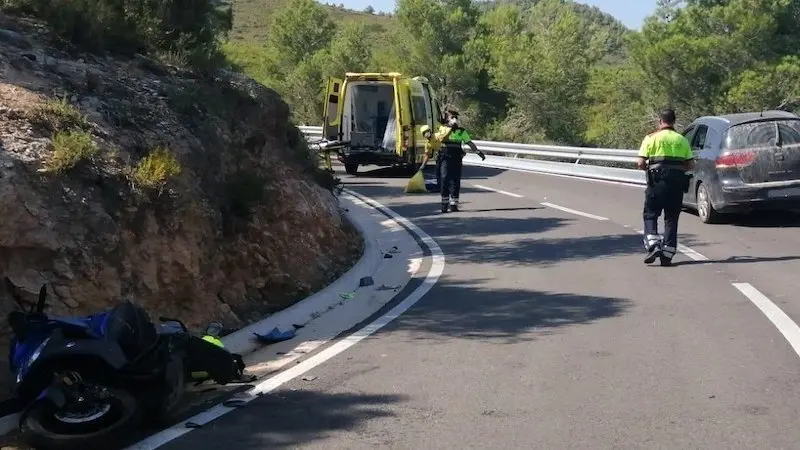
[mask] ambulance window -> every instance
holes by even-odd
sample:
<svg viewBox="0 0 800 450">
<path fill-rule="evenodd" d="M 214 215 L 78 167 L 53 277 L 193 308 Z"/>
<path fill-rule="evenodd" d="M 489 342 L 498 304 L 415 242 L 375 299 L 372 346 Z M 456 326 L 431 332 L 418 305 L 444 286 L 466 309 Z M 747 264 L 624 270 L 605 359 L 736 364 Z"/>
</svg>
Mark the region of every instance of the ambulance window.
<svg viewBox="0 0 800 450">
<path fill-rule="evenodd" d="M 427 124 L 429 121 L 429 106 L 426 107 L 426 102 L 424 96 L 416 95 L 417 93 L 412 94 L 412 105 L 413 117 L 414 123 L 418 125 Z"/>
<path fill-rule="evenodd" d="M 433 108 L 434 101 L 431 97 L 428 85 L 424 84 L 422 86 L 423 95 L 426 109 L 427 113 L 427 120 L 426 124 L 433 129 L 434 123 L 435 112 Z"/>
</svg>

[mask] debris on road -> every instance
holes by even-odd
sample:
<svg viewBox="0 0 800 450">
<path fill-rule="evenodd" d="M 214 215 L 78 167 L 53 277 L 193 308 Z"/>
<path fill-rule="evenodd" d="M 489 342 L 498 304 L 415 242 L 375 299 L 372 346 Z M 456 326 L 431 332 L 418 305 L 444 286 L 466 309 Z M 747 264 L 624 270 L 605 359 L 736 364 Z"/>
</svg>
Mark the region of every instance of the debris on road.
<svg viewBox="0 0 800 450">
<path fill-rule="evenodd" d="M 371 276 L 361 277 L 359 284 L 359 287 L 365 287 L 370 286 L 374 284 L 374 280 Z"/>
<path fill-rule="evenodd" d="M 256 340 L 261 343 L 268 344 L 276 343 L 288 340 L 294 338 L 296 334 L 294 330 L 281 331 L 276 327 L 269 332 L 265 334 L 261 334 L 254 332 L 252 333 L 256 336 Z"/>
<path fill-rule="evenodd" d="M 312 381 L 318 378 L 317 376 L 308 375 L 308 376 L 301 377 L 303 381 Z"/>
<path fill-rule="evenodd" d="M 376 288 L 376 290 L 380 291 L 393 290 L 397 291 L 396 290 L 400 289 L 401 286 L 399 285 L 388 285 L 382 284 L 380 287 Z"/>
</svg>

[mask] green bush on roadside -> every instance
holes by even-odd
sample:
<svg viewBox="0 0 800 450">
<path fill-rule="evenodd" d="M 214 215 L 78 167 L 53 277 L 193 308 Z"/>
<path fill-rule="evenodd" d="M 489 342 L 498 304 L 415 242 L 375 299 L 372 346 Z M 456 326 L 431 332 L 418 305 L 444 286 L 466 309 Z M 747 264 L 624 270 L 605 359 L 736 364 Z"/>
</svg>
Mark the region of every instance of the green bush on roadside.
<svg viewBox="0 0 800 450">
<path fill-rule="evenodd" d="M 89 51 L 107 51 L 131 55 L 137 53 L 155 55 L 171 55 L 172 59 L 185 60 L 191 65 L 198 66 L 217 59 L 220 53 L 220 38 L 225 36 L 232 26 L 232 8 L 228 5 L 222 6 L 216 0 L 196 0 L 189 2 L 178 0 L 4 0 L 3 9 L 13 9 L 26 12 L 47 22 L 57 35 Z"/>
</svg>

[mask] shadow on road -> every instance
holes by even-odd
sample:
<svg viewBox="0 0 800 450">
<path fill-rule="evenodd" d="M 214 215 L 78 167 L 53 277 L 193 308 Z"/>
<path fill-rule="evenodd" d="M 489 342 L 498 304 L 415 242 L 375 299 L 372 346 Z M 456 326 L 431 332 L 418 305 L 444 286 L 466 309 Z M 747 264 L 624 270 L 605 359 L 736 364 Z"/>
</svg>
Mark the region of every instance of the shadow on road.
<svg viewBox="0 0 800 450">
<path fill-rule="evenodd" d="M 688 265 L 715 264 L 735 264 L 752 263 L 775 262 L 795 261 L 800 260 L 800 256 L 765 257 L 741 256 L 734 256 L 724 259 L 717 259 L 705 261 L 695 261 L 693 260 L 679 261 L 674 264 L 675 266 Z"/>
<path fill-rule="evenodd" d="M 555 329 L 573 325 L 590 323 L 594 321 L 619 315 L 632 303 L 623 299 L 566 293 L 506 288 L 490 288 L 490 279 L 452 282 L 443 276 L 422 303 L 418 303 L 379 333 L 403 330 L 412 332 L 415 339 L 432 340 L 455 338 L 490 340 L 505 344 L 528 341 L 547 334 L 552 334 Z"/>
<path fill-rule="evenodd" d="M 363 177 L 386 178 L 409 178 L 412 174 L 403 168 L 399 167 L 381 167 L 379 168 L 362 168 L 355 177 L 349 176 L 344 176 L 343 181 L 357 179 Z M 489 179 L 506 171 L 506 169 L 500 169 L 476 166 L 465 166 L 462 179 L 467 180 Z M 435 167 L 432 161 L 429 166 L 424 171 L 426 177 L 435 177 Z"/>
<path fill-rule="evenodd" d="M 598 258 L 640 254 L 644 255 L 640 236 L 629 234 L 627 235 L 607 235 L 555 238 L 528 238 L 518 239 L 511 243 L 502 241 L 495 243 L 464 236 L 437 237 L 438 242 L 445 252 L 449 261 L 464 263 L 492 263 L 507 267 L 514 266 L 527 266 L 548 267 L 566 261 L 578 261 Z M 509 222 L 486 229 L 486 235 L 499 234 L 495 231 L 500 226 L 508 226 L 506 233 L 529 233 L 517 224 Z M 541 218 L 542 221 L 556 220 Z M 559 226 L 555 222 L 552 227 Z"/>
<path fill-rule="evenodd" d="M 239 450 L 260 450 L 266 448 L 294 448 L 315 441 L 325 439 L 331 432 L 352 430 L 373 419 L 393 416 L 387 406 L 405 401 L 407 397 L 398 395 L 373 395 L 346 393 L 336 394 L 299 390 L 281 390 L 266 395 L 251 402 L 240 411 L 235 411 L 161 448 L 165 450 L 232 448 Z M 373 444 L 379 446 L 380 440 Z"/>
<path fill-rule="evenodd" d="M 749 214 L 735 214 L 725 215 L 721 225 L 727 225 L 735 227 L 750 228 L 793 228 L 800 227 L 800 212 L 791 210 L 785 210 L 783 211 L 756 211 Z M 694 209 L 686 209 L 683 214 L 689 214 L 695 217 L 699 217 Z"/>
</svg>

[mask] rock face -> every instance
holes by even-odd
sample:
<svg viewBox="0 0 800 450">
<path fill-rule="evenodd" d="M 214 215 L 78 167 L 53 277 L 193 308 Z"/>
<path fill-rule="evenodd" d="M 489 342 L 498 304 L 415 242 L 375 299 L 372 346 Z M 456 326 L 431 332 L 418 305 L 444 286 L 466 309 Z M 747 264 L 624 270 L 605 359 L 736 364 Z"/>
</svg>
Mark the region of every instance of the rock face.
<svg viewBox="0 0 800 450">
<path fill-rule="evenodd" d="M 0 17 L 0 276 L 7 276 L 33 300 L 41 283 L 51 288 L 49 313 L 72 315 L 101 310 L 121 299 L 130 299 L 147 308 L 153 317 L 163 315 L 178 316 L 194 327 L 218 319 L 228 326 L 240 326 L 276 311 L 322 287 L 347 270 L 361 253 L 361 238 L 344 218 L 330 187 L 331 180 L 312 168 L 302 134 L 290 123 L 288 107 L 276 93 L 238 74 L 227 73 L 212 80 L 196 78 L 175 68 L 161 66 L 144 58 L 122 59 L 78 54 L 49 43 L 33 24 Z M 101 151 L 86 162 L 62 174 L 43 170 L 52 153 L 53 131 L 41 128 L 34 119 L 38 108 L 54 95 L 63 97 L 87 118 L 87 129 Z M 168 148 L 182 169 L 163 189 L 145 190 L 130 181 L 130 169 L 156 147 Z M 3 318 L 16 306 L 0 286 L 0 312 Z M 9 336 L 0 337 L 3 351 Z"/>
</svg>

